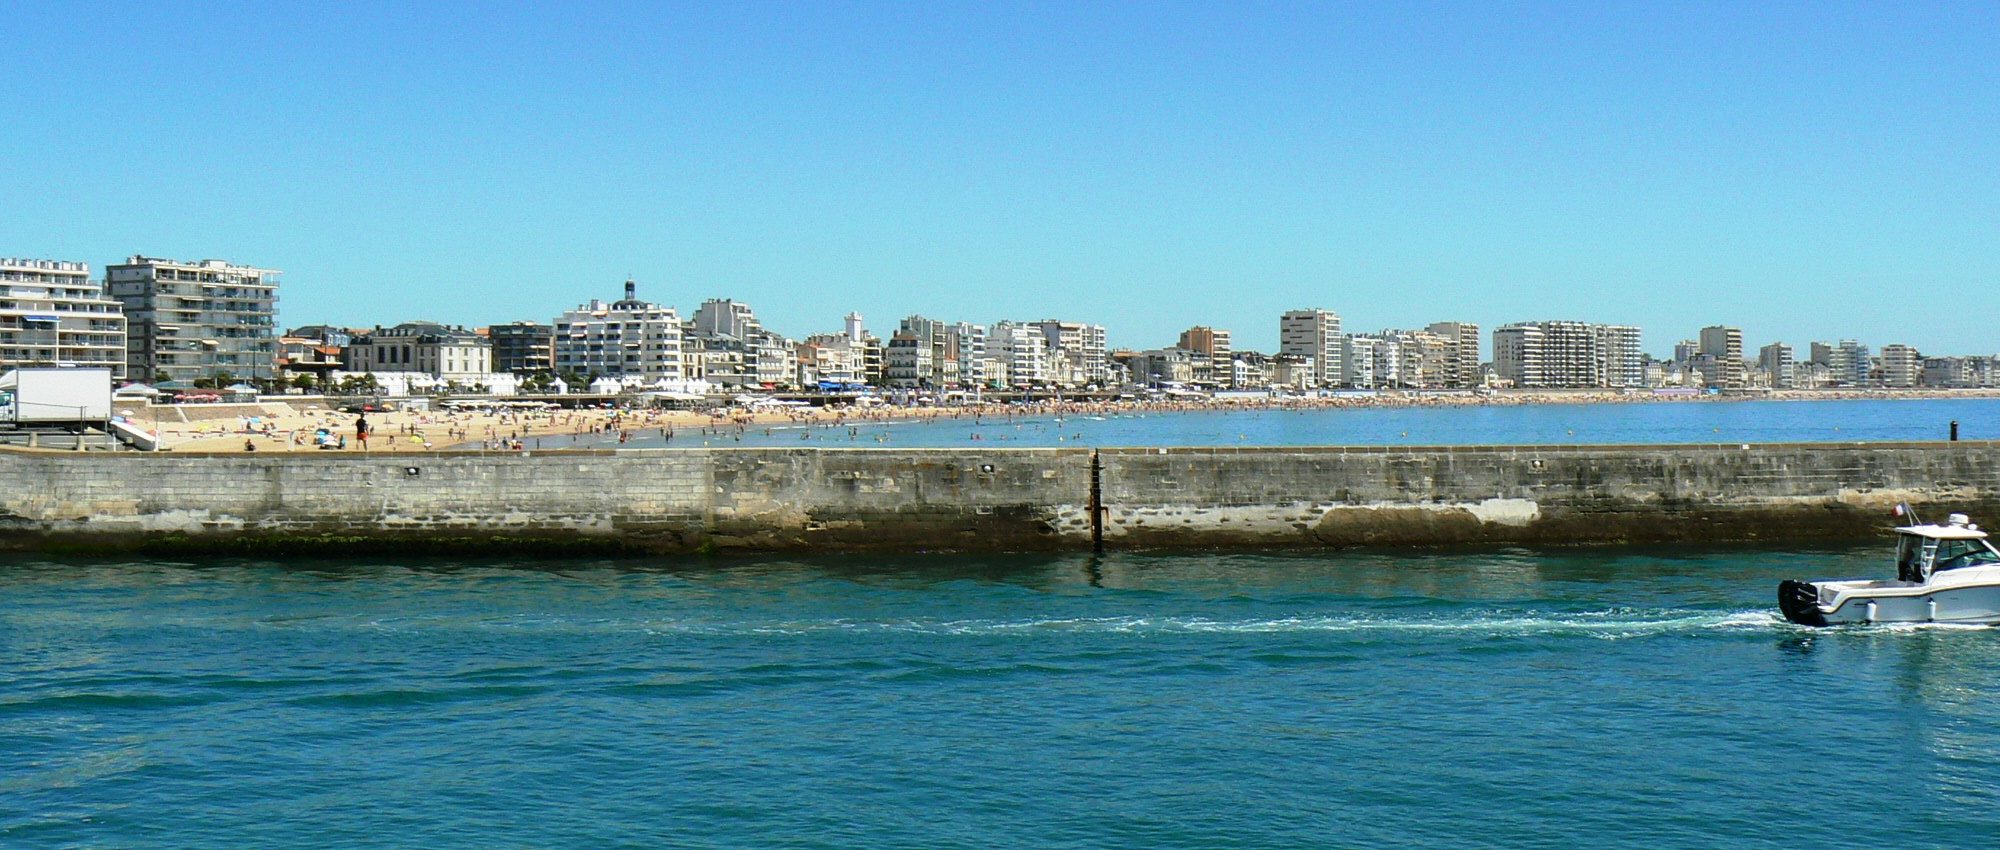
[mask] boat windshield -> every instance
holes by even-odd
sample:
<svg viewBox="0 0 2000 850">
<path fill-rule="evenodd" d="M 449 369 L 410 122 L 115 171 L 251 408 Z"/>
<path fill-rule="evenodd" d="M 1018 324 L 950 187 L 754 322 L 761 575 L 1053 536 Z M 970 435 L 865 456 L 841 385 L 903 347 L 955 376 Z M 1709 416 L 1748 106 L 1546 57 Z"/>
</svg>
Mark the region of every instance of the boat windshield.
<svg viewBox="0 0 2000 850">
<path fill-rule="evenodd" d="M 1983 540 L 1975 539 L 1940 540 L 1935 560 L 1933 572 L 1974 566 L 2000 564 L 2000 554 L 1996 554 Z"/>
</svg>

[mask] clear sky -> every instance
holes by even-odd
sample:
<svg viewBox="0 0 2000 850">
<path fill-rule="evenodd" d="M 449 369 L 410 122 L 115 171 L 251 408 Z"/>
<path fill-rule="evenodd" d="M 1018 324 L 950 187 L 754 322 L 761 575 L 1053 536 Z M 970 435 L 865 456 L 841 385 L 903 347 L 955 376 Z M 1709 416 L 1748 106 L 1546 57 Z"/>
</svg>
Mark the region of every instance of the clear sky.
<svg viewBox="0 0 2000 850">
<path fill-rule="evenodd" d="M 910 312 L 974 322 L 1055 317 L 1107 324 L 1113 346 L 1155 347 L 1195 323 L 1233 329 L 1240 348 L 1273 349 L 1279 312 L 1313 305 L 1337 310 L 1353 332 L 1463 318 L 1486 325 L 1554 317 L 1641 325 L 1655 354 L 1710 323 L 1740 324 L 1748 344 L 1846 337 L 1917 344 L 1931 354 L 2000 352 L 2000 4 L 1677 3 L 1033 3 L 234 4 L 6 3 L 7 50 L 0 52 L 0 254 L 109 263 L 130 254 L 225 260 L 284 269 L 281 324 L 539 321 L 637 277 L 642 297 L 691 310 L 709 296 L 749 301 L 770 328 L 792 336 L 839 329 L 841 314 L 860 309 L 879 333 Z"/>
</svg>

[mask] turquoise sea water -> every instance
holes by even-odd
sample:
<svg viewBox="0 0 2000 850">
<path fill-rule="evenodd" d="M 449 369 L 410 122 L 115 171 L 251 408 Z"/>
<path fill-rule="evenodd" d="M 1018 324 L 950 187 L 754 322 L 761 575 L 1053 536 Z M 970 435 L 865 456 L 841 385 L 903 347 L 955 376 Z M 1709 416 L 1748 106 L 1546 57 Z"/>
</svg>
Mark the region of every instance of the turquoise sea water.
<svg viewBox="0 0 2000 850">
<path fill-rule="evenodd" d="M 1778 578 L 1881 573 L 1883 553 L 1868 550 L 1602 550 L 1114 556 L 957 556 L 512 563 L 0 561 L 0 847 L 770 847 L 1075 848 L 1992 846 L 2000 826 L 2000 635 L 1988 629 L 1884 627 L 1813 631 L 1781 623 L 1771 609 Z"/>
<path fill-rule="evenodd" d="M 1019 418 L 988 416 L 845 427 L 763 427 L 706 434 L 685 428 L 667 442 L 657 431 L 641 431 L 623 447 L 776 446 L 946 447 L 979 446 L 1200 446 L 1731 443 L 1944 440 L 1952 421 L 1959 420 L 1961 439 L 2000 439 L 2000 398 L 1974 399 L 1860 399 L 1812 401 L 1702 401 L 1440 407 L 1371 407 L 1334 409 L 1148 413 Z M 615 439 L 576 442 L 563 438 L 544 438 L 543 448 L 619 446 Z"/>
</svg>

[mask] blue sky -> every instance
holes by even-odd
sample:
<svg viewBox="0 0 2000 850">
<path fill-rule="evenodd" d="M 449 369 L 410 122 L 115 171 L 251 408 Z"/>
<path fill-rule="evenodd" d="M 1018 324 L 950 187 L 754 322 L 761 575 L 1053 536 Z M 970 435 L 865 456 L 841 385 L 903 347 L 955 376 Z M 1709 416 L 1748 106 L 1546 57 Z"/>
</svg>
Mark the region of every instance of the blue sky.
<svg viewBox="0 0 2000 850">
<path fill-rule="evenodd" d="M 1241 347 L 1273 348 L 1280 311 L 1315 305 L 1340 311 L 1350 330 L 1556 318 L 1640 324 L 1654 353 L 1710 323 L 1742 325 L 1749 345 L 1847 336 L 1947 353 L 2000 352 L 2000 4 L 1785 3 L 1375 4 L 1158 3 L 306 4 L 30 3 L 8 4 L 9 49 L 1 54 L 0 254 L 111 263 L 129 254 L 221 259 L 285 269 L 281 323 L 373 324 L 425 318 L 465 324 L 541 319 L 638 278 L 642 296 L 690 310 L 710 296 L 747 300 L 771 328 L 795 336 L 834 330 L 849 309 L 883 333 L 909 312 L 956 320 L 1068 318 L 1108 324 L 1114 346 L 1157 347 L 1194 323 L 1233 329 Z"/>
</svg>

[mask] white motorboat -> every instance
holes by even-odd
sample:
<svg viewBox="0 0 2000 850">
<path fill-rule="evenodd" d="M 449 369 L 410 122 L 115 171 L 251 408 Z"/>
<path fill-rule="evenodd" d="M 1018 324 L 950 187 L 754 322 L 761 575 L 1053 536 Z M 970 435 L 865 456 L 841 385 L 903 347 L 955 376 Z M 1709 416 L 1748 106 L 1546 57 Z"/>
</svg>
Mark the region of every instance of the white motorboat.
<svg viewBox="0 0 2000 850">
<path fill-rule="evenodd" d="M 1988 535 L 1963 514 L 1951 514 L 1945 524 L 1915 524 L 1897 528 L 1897 577 L 1893 580 L 1856 580 L 1782 581 L 1778 593 L 1780 609 L 1789 621 L 1815 626 L 1887 622 L 1979 624 L 2000 624 L 2000 554 L 1987 539 Z"/>
</svg>

